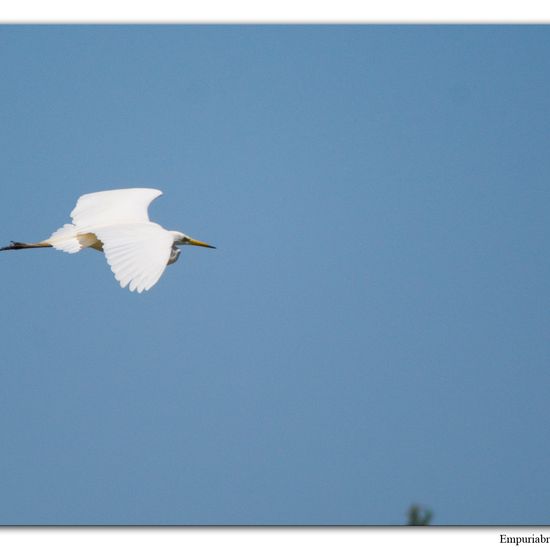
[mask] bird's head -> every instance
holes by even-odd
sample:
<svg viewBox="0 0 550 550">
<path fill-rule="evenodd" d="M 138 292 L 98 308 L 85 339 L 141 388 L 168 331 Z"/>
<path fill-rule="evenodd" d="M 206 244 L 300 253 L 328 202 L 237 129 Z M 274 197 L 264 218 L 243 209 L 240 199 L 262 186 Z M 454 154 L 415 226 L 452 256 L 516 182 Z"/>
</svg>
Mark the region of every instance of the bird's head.
<svg viewBox="0 0 550 550">
<path fill-rule="evenodd" d="M 174 231 L 170 232 L 174 235 L 174 245 L 189 245 L 200 246 L 210 248 L 216 248 L 216 247 L 203 242 L 192 238 L 180 232 Z"/>
</svg>

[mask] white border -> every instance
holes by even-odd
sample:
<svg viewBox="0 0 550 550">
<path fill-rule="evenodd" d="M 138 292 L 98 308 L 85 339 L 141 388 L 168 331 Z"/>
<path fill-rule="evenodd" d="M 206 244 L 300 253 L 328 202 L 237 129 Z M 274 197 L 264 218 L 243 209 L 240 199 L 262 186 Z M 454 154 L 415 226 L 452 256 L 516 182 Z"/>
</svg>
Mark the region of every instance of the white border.
<svg viewBox="0 0 550 550">
<path fill-rule="evenodd" d="M 0 543 L 2 547 L 17 550 L 21 548 L 33 548 L 63 550 L 86 550 L 131 548 L 135 550 L 158 548 L 170 550 L 214 548 L 248 550 L 269 550 L 314 548 L 318 550 L 333 550 L 338 547 L 347 550 L 365 550 L 372 547 L 378 550 L 401 548 L 420 548 L 428 550 L 476 548 L 488 549 L 493 548 L 518 548 L 514 543 L 503 544 L 500 536 L 505 535 L 509 537 L 550 536 L 550 527 L 497 527 L 475 528 L 413 527 L 391 528 L 90 528 L 10 528 L 0 529 Z M 538 544 L 528 544 L 529 548 L 542 547 Z M 548 549 L 548 543 L 541 546 Z"/>
<path fill-rule="evenodd" d="M 546 0 L 390 0 L 383 1 L 353 0 L 197 0 L 156 0 L 152 1 L 136 0 L 80 0 L 11 0 L 0 5 L 0 21 L 7 23 L 57 23 L 184 23 L 356 23 L 367 22 L 378 23 L 461 22 L 479 23 L 550 22 L 550 2 Z"/>
</svg>

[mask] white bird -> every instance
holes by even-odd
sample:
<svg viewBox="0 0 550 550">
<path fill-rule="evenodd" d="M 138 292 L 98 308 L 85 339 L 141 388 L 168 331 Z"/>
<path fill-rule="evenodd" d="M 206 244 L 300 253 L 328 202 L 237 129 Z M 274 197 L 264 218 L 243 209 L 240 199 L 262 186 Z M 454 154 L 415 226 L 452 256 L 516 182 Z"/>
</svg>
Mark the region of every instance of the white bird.
<svg viewBox="0 0 550 550">
<path fill-rule="evenodd" d="M 159 190 L 146 188 L 129 188 L 112 190 L 86 194 L 80 197 L 70 215 L 73 223 L 66 224 L 56 231 L 46 240 L 36 243 L 13 242 L 0 250 L 14 250 L 32 248 L 52 247 L 68 253 L 75 253 L 85 248 L 92 248 L 99 251 L 103 251 L 116 279 L 122 288 L 129 286 L 129 290 L 140 293 L 144 290 L 148 290 L 158 282 L 166 267 L 177 260 L 181 252 L 177 246 L 192 245 L 211 248 L 215 247 L 192 238 L 180 232 L 168 230 L 149 220 L 147 209 L 150 203 L 163 193 Z"/>
</svg>

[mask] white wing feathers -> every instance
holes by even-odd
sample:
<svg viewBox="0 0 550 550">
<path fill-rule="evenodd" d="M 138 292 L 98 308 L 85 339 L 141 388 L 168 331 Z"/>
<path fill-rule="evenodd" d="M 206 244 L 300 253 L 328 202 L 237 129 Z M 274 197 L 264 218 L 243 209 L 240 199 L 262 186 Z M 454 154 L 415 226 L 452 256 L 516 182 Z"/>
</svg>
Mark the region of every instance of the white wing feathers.
<svg viewBox="0 0 550 550">
<path fill-rule="evenodd" d="M 141 292 L 150 288 L 158 281 L 167 265 L 173 243 L 173 236 L 156 223 L 137 223 L 119 224 L 98 228 L 94 232 L 102 242 L 106 259 L 122 288 L 129 284 L 129 290 Z"/>
<path fill-rule="evenodd" d="M 66 224 L 52 234 L 48 240 L 43 241 L 64 252 L 73 253 L 97 244 L 97 240 L 101 241 L 106 258 L 116 278 L 124 289 L 128 284 L 130 290 L 141 292 L 150 288 L 158 281 L 167 265 L 174 242 L 174 236 L 159 225 L 149 221 L 148 207 L 153 200 L 162 194 L 160 190 L 144 188 L 130 188 L 92 193 L 81 196 L 71 214 L 73 224 Z"/>
<path fill-rule="evenodd" d="M 75 253 L 81 251 L 82 245 L 78 238 L 75 226 L 71 224 L 66 224 L 57 230 L 48 238 L 47 242 L 55 248 L 68 253 Z"/>
<path fill-rule="evenodd" d="M 106 225 L 118 223 L 139 222 L 149 222 L 148 207 L 153 200 L 163 194 L 160 190 L 144 188 L 130 188 L 85 194 L 79 198 L 75 207 L 70 214 L 74 224 L 78 229 L 90 226 Z"/>
</svg>

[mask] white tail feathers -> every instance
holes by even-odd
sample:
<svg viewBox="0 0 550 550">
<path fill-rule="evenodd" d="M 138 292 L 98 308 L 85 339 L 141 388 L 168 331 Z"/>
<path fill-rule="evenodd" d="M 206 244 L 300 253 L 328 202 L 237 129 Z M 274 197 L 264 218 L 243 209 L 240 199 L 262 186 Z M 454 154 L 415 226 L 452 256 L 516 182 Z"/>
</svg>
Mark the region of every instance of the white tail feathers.
<svg viewBox="0 0 550 550">
<path fill-rule="evenodd" d="M 83 249 L 93 245 L 98 241 L 94 233 L 78 234 L 76 228 L 73 224 L 66 224 L 54 232 L 48 239 L 42 242 L 52 245 L 55 249 L 70 253 L 76 253 Z"/>
</svg>

